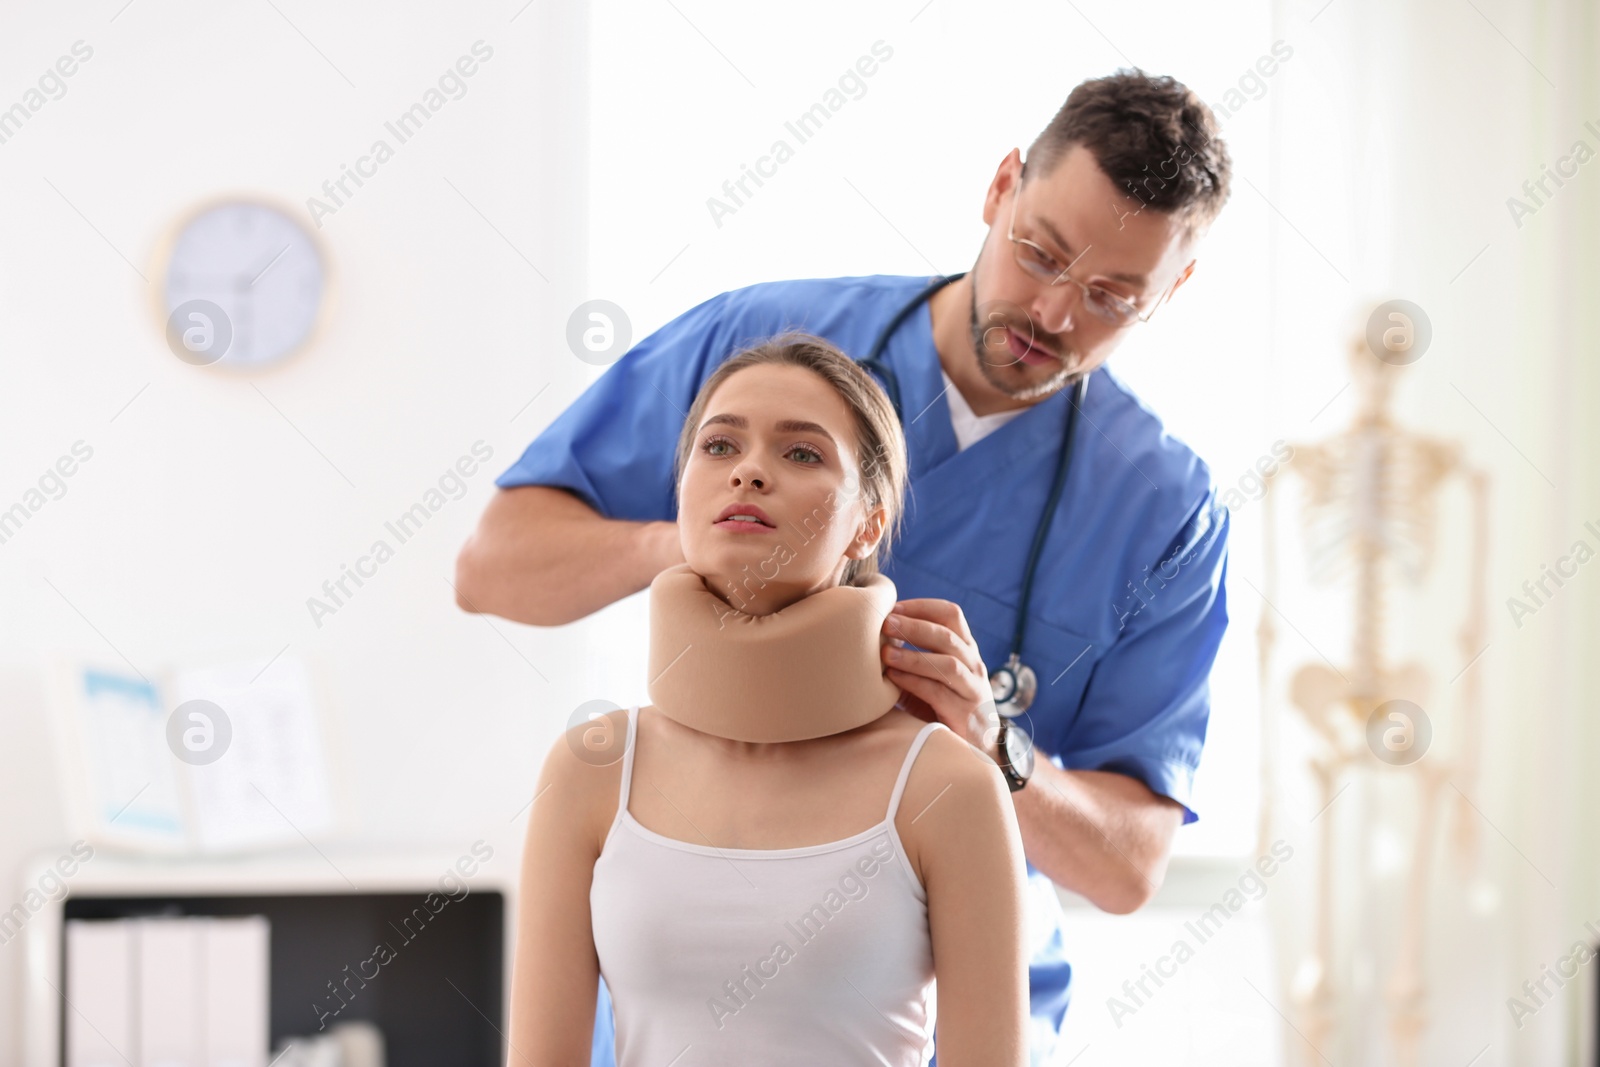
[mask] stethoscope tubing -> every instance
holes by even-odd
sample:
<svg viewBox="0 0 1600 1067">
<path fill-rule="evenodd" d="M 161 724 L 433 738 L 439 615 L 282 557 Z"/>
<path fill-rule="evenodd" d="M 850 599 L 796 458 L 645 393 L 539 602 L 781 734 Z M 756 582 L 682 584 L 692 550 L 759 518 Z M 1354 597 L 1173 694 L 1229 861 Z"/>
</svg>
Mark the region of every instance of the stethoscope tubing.
<svg viewBox="0 0 1600 1067">
<path fill-rule="evenodd" d="M 1011 658 L 1019 658 L 1026 631 L 1026 622 L 1037 565 L 1070 470 L 1078 417 L 1086 397 L 1088 378 L 1087 374 L 1077 380 L 1073 394 L 1069 399 L 1069 410 L 1050 490 L 1041 519 L 1037 524 L 1025 567 L 1021 596 L 1010 651 Z M 878 375 L 903 427 L 904 421 L 898 377 L 881 359 L 891 336 L 907 317 L 943 287 L 965 276 L 964 272 L 942 277 L 930 284 L 897 312 L 879 333 L 867 357 L 859 361 L 860 365 Z"/>
</svg>

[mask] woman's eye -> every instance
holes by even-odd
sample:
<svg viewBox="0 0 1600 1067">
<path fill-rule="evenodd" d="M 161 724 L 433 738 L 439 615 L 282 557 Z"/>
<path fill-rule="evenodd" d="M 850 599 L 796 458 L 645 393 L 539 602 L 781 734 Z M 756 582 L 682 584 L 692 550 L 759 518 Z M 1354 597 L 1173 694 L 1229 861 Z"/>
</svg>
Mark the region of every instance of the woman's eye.
<svg viewBox="0 0 1600 1067">
<path fill-rule="evenodd" d="M 730 439 L 721 436 L 708 439 L 699 447 L 707 455 L 720 458 L 731 454 L 735 446 Z M 785 454 L 791 457 L 801 456 L 804 462 L 824 463 L 823 453 L 808 445 L 794 445 Z"/>
</svg>

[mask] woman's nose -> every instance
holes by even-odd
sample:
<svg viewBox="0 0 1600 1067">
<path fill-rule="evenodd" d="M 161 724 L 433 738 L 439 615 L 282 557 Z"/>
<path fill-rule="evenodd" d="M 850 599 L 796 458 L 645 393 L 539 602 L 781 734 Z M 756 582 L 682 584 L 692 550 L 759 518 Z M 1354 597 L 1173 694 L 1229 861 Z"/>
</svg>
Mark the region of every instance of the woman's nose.
<svg viewBox="0 0 1600 1067">
<path fill-rule="evenodd" d="M 730 479 L 734 486 L 747 484 L 757 488 L 764 488 L 766 481 L 764 474 L 756 464 L 746 462 L 737 467 L 731 472 Z"/>
</svg>

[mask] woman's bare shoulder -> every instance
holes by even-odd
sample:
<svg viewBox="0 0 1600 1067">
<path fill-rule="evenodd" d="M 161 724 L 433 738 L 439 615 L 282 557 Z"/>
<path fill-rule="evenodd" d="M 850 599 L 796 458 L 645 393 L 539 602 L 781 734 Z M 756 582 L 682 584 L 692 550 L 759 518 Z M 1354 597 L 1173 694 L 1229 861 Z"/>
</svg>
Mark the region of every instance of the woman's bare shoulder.
<svg viewBox="0 0 1600 1067">
<path fill-rule="evenodd" d="M 534 803 L 554 801 L 564 817 L 587 827 L 597 843 L 597 851 L 617 813 L 624 756 L 629 742 L 627 709 L 620 709 L 598 715 L 569 727 L 555 738 L 546 756 Z"/>
<path fill-rule="evenodd" d="M 927 886 L 927 867 L 941 855 L 966 851 L 969 842 L 1006 830 L 1008 820 L 1014 823 L 1015 814 L 1003 774 L 995 762 L 947 727 L 931 731 L 909 772 L 896 817 L 896 826 L 906 847 L 907 857 Z"/>
<path fill-rule="evenodd" d="M 931 803 L 943 790 L 958 792 L 966 799 L 975 799 L 991 792 L 997 785 L 1002 795 L 1008 794 L 1003 775 L 998 765 L 986 755 L 946 726 L 930 732 L 908 775 L 902 806 L 920 797 Z"/>
</svg>

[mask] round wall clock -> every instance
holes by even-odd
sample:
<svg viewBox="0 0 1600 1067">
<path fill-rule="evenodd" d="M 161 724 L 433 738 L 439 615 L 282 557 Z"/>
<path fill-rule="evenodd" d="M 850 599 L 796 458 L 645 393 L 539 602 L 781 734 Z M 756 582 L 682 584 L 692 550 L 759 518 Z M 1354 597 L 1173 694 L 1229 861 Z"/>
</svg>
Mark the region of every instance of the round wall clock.
<svg viewBox="0 0 1600 1067">
<path fill-rule="evenodd" d="M 255 199 L 233 198 L 208 203 L 186 216 L 169 236 L 164 261 L 159 263 L 156 280 L 167 343 L 177 357 L 193 365 L 214 365 L 249 370 L 275 365 L 306 346 L 314 333 L 327 298 L 327 261 L 321 246 L 310 230 L 285 209 Z"/>
</svg>

